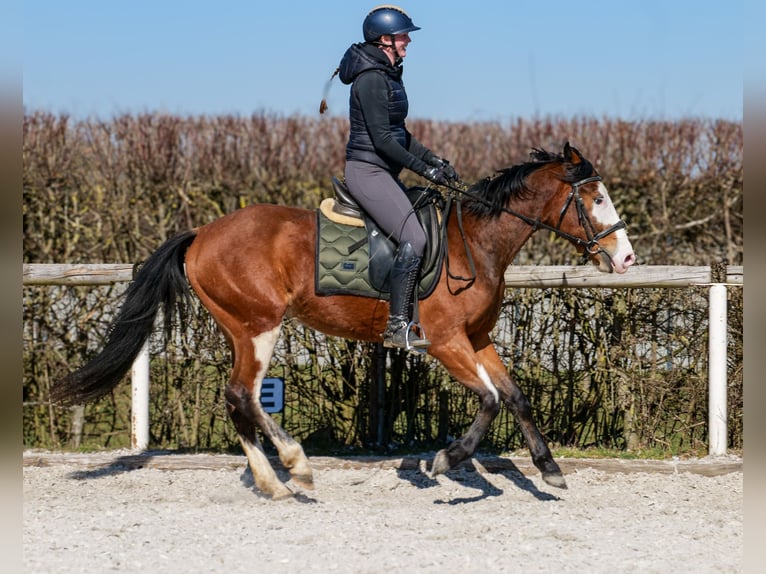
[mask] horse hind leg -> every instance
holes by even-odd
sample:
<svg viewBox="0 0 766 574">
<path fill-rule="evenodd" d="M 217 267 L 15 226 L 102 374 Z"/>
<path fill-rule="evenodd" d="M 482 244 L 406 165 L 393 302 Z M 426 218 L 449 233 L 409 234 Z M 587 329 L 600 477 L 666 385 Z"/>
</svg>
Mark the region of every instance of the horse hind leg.
<svg viewBox="0 0 766 574">
<path fill-rule="evenodd" d="M 246 393 L 240 392 L 244 387 L 231 383 L 226 390 L 226 399 L 230 417 L 236 427 L 239 439 L 245 453 L 255 481 L 256 486 L 261 492 L 275 500 L 292 497 L 293 493 L 278 478 L 265 453 L 249 416 L 245 413 L 247 409 L 245 405 L 251 402 Z"/>
<path fill-rule="evenodd" d="M 293 494 L 279 479 L 264 454 L 255 434 L 255 424 L 268 437 L 277 449 L 281 462 L 289 471 L 293 481 L 297 486 L 307 489 L 313 489 L 313 473 L 302 447 L 279 426 L 263 408 L 260 401 L 261 388 L 280 330 L 280 325 L 269 331 L 265 331 L 249 340 L 240 339 L 240 348 L 235 348 L 235 366 L 230 384 L 226 391 L 231 417 L 236 427 L 259 489 L 275 498 L 282 498 Z"/>
<path fill-rule="evenodd" d="M 276 448 L 283 466 L 289 470 L 293 483 L 302 488 L 308 490 L 314 490 L 313 472 L 302 446 L 298 443 L 260 407 L 262 415 L 257 415 L 259 426 L 269 438 Z"/>
</svg>

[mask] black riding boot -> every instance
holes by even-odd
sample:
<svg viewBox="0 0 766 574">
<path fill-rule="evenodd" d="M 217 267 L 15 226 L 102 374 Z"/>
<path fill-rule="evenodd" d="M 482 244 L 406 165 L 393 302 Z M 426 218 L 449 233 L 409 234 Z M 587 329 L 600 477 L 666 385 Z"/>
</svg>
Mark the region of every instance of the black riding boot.
<svg viewBox="0 0 766 574">
<path fill-rule="evenodd" d="M 408 242 L 404 242 L 400 245 L 395 258 L 391 274 L 390 312 L 386 330 L 383 335 L 383 340 L 384 347 L 409 349 L 414 348 L 422 349 L 430 345 L 430 341 L 418 335 L 413 328 L 410 318 L 410 308 L 418 281 L 421 261 L 421 257 L 415 255 L 412 245 Z"/>
</svg>

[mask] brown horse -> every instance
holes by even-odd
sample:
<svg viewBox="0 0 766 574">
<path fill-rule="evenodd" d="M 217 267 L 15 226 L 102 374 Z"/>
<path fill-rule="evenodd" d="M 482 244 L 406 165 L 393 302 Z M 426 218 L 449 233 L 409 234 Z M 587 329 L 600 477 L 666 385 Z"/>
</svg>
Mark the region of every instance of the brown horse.
<svg viewBox="0 0 766 574">
<path fill-rule="evenodd" d="M 171 238 L 148 258 L 129 287 L 104 349 L 94 359 L 59 382 L 53 389 L 52 399 L 71 403 L 96 399 L 110 390 L 121 380 L 152 331 L 157 311 L 164 306 L 166 320 L 189 296 L 187 281 L 220 327 L 233 353 L 233 368 L 225 393 L 227 407 L 254 475 L 257 488 L 275 499 L 294 495 L 280 480 L 264 453 L 256 427 L 273 442 L 295 485 L 313 489 L 312 469 L 302 447 L 263 410 L 259 399 L 262 384 L 285 316 L 329 335 L 379 343 L 388 317 L 388 302 L 354 295 L 317 296 L 315 292 L 316 214 L 311 210 L 262 203 L 241 209 L 199 228 Z M 448 255 L 451 275 L 443 268 L 435 290 L 419 303 L 420 320 L 431 341 L 428 353 L 440 361 L 454 378 L 479 396 L 479 411 L 468 432 L 437 453 L 432 465 L 433 476 L 446 471 L 472 455 L 504 403 L 518 421 L 532 457 L 546 483 L 566 489 L 566 481 L 532 418 L 530 404 L 500 359 L 490 339 L 490 332 L 497 321 L 505 289 L 504 272 L 531 234 L 539 228 L 551 230 L 565 238 L 604 272 L 624 273 L 635 261 L 631 244 L 603 183 L 591 163 L 567 143 L 561 155 L 534 149 L 531 161 L 505 170 L 472 186 L 462 198 L 462 222 L 453 208 L 447 221 Z M 452 277 L 472 275 L 476 277 L 469 285 Z"/>
</svg>

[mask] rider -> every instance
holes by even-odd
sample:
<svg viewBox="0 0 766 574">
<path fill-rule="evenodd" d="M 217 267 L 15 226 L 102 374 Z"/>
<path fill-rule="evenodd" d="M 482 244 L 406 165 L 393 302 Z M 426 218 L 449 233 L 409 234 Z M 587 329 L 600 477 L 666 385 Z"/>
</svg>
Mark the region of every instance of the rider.
<svg viewBox="0 0 766 574">
<path fill-rule="evenodd" d="M 414 214 L 411 204 L 405 193 L 406 188 L 398 176 L 404 167 L 442 186 L 457 178 L 457 174 L 448 161 L 440 158 L 411 135 L 404 124 L 408 109 L 408 101 L 402 79 L 402 62 L 410 42 L 409 32 L 419 30 L 404 10 L 391 4 L 372 8 L 362 24 L 364 43 L 352 44 L 345 53 L 339 67 L 339 77 L 344 84 L 350 84 L 350 133 L 346 149 L 345 179 L 349 192 L 358 203 L 398 245 L 391 276 L 390 313 L 384 336 L 384 346 L 401 348 L 426 347 L 431 343 L 411 330 L 411 307 L 426 243 L 426 235 Z"/>
</svg>

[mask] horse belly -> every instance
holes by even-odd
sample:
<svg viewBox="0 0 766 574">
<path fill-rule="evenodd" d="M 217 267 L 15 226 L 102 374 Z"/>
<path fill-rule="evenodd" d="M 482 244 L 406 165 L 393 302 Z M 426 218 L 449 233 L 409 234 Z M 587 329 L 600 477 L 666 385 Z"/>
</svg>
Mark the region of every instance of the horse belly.
<svg viewBox="0 0 766 574">
<path fill-rule="evenodd" d="M 331 336 L 364 341 L 380 341 L 388 315 L 388 303 L 385 301 L 350 295 L 317 296 L 312 289 L 310 293 L 294 301 L 288 310 L 288 315 L 310 328 Z"/>
</svg>

